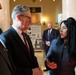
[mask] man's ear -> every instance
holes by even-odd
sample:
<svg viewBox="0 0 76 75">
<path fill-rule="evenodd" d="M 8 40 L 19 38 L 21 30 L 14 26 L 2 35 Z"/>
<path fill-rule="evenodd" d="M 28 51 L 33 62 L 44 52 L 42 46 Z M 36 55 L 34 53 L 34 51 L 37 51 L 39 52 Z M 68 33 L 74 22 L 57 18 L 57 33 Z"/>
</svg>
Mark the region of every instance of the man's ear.
<svg viewBox="0 0 76 75">
<path fill-rule="evenodd" d="M 19 14 L 18 13 L 17 18 L 20 22 L 22 19 L 21 15 Z"/>
</svg>

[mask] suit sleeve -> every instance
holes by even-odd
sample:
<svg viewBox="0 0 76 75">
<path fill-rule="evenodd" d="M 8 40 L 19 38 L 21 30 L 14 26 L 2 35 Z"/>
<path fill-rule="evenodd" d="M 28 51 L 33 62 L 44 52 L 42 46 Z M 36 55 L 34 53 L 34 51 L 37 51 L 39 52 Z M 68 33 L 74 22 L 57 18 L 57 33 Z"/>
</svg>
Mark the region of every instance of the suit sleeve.
<svg viewBox="0 0 76 75">
<path fill-rule="evenodd" d="M 45 32 L 44 30 L 42 37 L 43 44 L 44 43 L 46 42 L 46 38 L 45 35 L 46 37 Z"/>
<path fill-rule="evenodd" d="M 55 48 L 56 44 L 56 40 L 57 39 L 53 40 L 50 47 L 46 56 L 44 60 L 46 68 L 49 69 L 50 69 L 47 65 L 46 59 L 47 59 L 51 62 L 54 60 L 53 55 L 53 51 Z"/>
<path fill-rule="evenodd" d="M 16 67 L 17 69 L 17 75 L 32 75 L 32 69 L 27 68 L 25 69 L 21 69 Z"/>
</svg>

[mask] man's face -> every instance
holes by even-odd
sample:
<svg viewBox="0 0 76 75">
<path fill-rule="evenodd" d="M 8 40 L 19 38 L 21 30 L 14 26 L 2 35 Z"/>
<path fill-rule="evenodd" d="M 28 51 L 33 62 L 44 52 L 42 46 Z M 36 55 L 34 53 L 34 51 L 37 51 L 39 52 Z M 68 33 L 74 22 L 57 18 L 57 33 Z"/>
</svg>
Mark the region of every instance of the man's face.
<svg viewBox="0 0 76 75">
<path fill-rule="evenodd" d="M 48 23 L 47 26 L 48 29 L 51 29 L 52 27 L 52 23 Z"/>
<path fill-rule="evenodd" d="M 21 24 L 20 24 L 19 28 L 23 31 L 27 30 L 29 27 L 30 22 L 31 24 L 31 15 L 30 11 L 27 11 L 23 13 L 25 14 L 21 16 L 21 21 L 20 19 Z"/>
</svg>

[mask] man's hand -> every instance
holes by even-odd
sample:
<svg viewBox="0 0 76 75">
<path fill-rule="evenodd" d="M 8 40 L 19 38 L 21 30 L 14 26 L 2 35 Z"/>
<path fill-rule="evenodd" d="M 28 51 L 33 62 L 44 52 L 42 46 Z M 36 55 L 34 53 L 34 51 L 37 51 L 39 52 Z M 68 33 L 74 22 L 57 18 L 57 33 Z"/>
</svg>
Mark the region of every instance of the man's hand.
<svg viewBox="0 0 76 75">
<path fill-rule="evenodd" d="M 33 75 L 43 75 L 43 73 L 41 69 L 39 68 L 34 68 L 36 69 L 32 69 L 33 73 Z"/>
<path fill-rule="evenodd" d="M 46 45 L 49 46 L 50 46 L 50 42 L 48 41 L 46 41 Z"/>
</svg>

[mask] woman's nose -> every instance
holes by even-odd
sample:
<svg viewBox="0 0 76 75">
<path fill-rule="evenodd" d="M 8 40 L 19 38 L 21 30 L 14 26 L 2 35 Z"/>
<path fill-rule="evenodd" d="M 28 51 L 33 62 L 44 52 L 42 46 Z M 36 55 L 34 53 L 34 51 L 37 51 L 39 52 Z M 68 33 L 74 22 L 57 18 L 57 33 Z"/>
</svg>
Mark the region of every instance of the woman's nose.
<svg viewBox="0 0 76 75">
<path fill-rule="evenodd" d="M 61 32 L 64 30 L 60 29 L 60 33 Z"/>
</svg>

